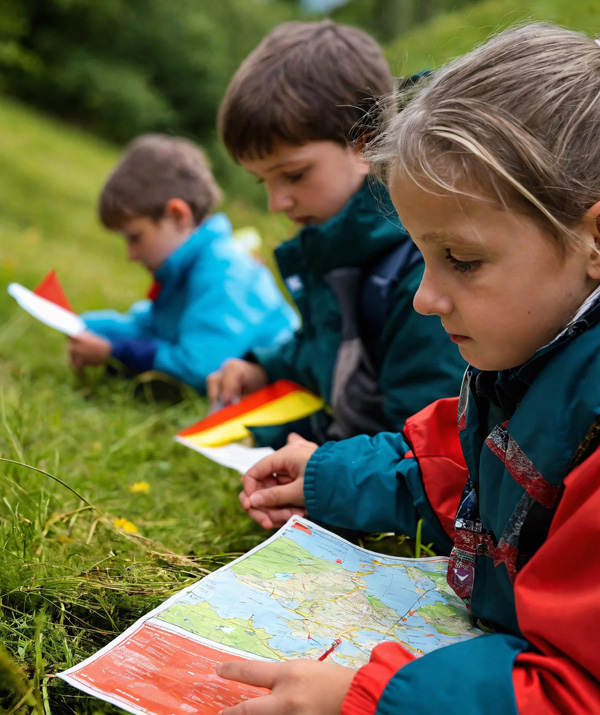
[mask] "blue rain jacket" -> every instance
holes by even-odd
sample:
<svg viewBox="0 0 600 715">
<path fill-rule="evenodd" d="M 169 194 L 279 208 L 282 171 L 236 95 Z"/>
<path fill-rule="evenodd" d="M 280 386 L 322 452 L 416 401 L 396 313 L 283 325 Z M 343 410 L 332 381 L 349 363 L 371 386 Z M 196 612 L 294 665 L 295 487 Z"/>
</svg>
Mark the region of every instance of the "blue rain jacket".
<svg viewBox="0 0 600 715">
<path fill-rule="evenodd" d="M 223 214 L 216 214 L 202 223 L 185 243 L 176 250 L 156 272 L 155 278 L 161 287 L 157 299 L 138 301 L 124 314 L 111 310 L 87 312 L 81 316 L 89 329 L 112 342 L 112 354 L 135 373 L 152 369 L 164 372 L 204 392 L 206 377 L 229 357 L 241 357 L 254 347 L 272 347 L 290 338 L 298 325 L 298 318 L 279 290 L 269 270 L 236 247 L 228 218 Z"/>
</svg>

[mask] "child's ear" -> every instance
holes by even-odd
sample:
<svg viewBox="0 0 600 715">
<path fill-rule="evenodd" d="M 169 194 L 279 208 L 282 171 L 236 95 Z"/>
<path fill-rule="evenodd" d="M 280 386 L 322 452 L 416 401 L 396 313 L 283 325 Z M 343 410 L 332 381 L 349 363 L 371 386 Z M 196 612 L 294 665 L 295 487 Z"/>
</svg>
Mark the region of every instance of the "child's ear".
<svg viewBox="0 0 600 715">
<path fill-rule="evenodd" d="M 592 234 L 594 246 L 590 258 L 590 262 L 588 272 L 591 278 L 600 280 L 600 201 L 597 201 L 586 213 L 585 218 L 588 222 Z"/>
<path fill-rule="evenodd" d="M 183 227 L 193 226 L 194 220 L 192 209 L 186 201 L 178 198 L 173 198 L 166 202 L 164 215 L 170 217 Z"/>
<path fill-rule="evenodd" d="M 367 176 L 370 172 L 370 167 L 368 162 L 365 158 L 363 152 L 365 144 L 360 142 L 360 140 L 351 142 L 346 145 L 348 150 L 354 154 L 354 159 L 357 165 L 357 171 Z"/>
</svg>

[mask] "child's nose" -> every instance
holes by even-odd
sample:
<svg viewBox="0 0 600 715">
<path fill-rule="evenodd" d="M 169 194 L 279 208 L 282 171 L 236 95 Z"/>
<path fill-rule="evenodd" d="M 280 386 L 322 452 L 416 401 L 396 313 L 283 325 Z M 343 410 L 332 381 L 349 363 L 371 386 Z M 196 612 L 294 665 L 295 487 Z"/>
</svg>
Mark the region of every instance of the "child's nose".
<svg viewBox="0 0 600 715">
<path fill-rule="evenodd" d="M 425 315 L 448 315 L 452 310 L 452 302 L 447 292 L 443 290 L 443 286 L 439 285 L 426 269 L 413 300 L 413 307 L 419 313 Z"/>
</svg>

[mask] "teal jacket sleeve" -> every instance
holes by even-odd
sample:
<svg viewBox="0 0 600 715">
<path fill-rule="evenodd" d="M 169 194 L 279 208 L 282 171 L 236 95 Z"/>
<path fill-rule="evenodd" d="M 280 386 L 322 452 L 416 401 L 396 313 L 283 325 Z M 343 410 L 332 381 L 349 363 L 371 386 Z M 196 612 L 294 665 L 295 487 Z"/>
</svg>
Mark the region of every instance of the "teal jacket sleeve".
<svg viewBox="0 0 600 715">
<path fill-rule="evenodd" d="M 251 308 L 241 301 L 227 276 L 227 280 L 206 282 L 202 292 L 185 306 L 179 318 L 177 340 L 172 342 L 155 338 L 157 346 L 153 368 L 168 373 L 192 386 L 201 393 L 205 392 L 207 375 L 219 368 L 228 357 L 242 357 L 260 337 L 259 329 L 265 319 L 264 312 L 257 311 L 257 318 L 254 322 L 250 319 Z M 282 312 L 277 318 L 281 323 L 281 331 L 290 330 L 286 314 Z M 273 314 L 270 321 L 274 326 L 276 319 Z"/>
<path fill-rule="evenodd" d="M 491 715 L 517 715 L 518 709 L 512 682 L 513 667 L 518 656 L 530 647 L 525 639 L 509 634 L 495 634 L 482 636 L 434 651 L 416 660 L 397 643 L 382 643 L 374 649 L 369 663 L 358 671 L 341 709 L 341 715 L 397 715 L 401 713 L 417 713 L 424 715 L 437 715 L 441 712 L 456 715 L 468 713 Z"/>
<path fill-rule="evenodd" d="M 456 346 L 451 342 L 438 317 L 421 315 L 414 310 L 413 298 L 418 288 L 424 267 L 420 264 L 413 267 L 409 275 L 403 278 L 394 291 L 391 301 L 393 308 L 380 338 L 378 352 L 381 357 L 379 372 L 379 384 L 385 400 L 383 408 L 391 428 L 400 430 L 409 417 L 439 398 L 458 396 L 466 364 Z"/>
<path fill-rule="evenodd" d="M 418 520 L 423 519 L 423 538 L 434 543 L 441 552 L 450 552 L 456 511 L 467 477 L 467 473 L 456 424 L 458 398 L 445 398 L 432 403 L 408 420 L 402 433 L 380 433 L 372 437 L 363 435 L 338 442 L 328 442 L 314 452 L 306 467 L 304 478 L 304 493 L 309 517 L 329 525 L 364 531 L 394 531 L 415 536 Z"/>
<path fill-rule="evenodd" d="M 363 435 L 339 442 L 327 442 L 314 453 L 305 469 L 304 482 L 305 501 L 309 518 L 333 527 L 341 527 L 365 532 L 394 531 L 415 537 L 418 521 L 423 518 L 423 540 L 435 543 L 440 550 L 448 553 L 451 543 L 430 505 L 423 484 L 418 462 L 410 456 L 411 451 L 402 434 L 381 433 L 373 437 Z"/>
<path fill-rule="evenodd" d="M 135 302 L 125 314 L 114 310 L 104 310 L 84 312 L 81 317 L 88 329 L 112 342 L 118 340 L 135 340 L 148 339 L 152 337 L 150 330 L 150 315 L 152 303 L 149 299 Z"/>
</svg>

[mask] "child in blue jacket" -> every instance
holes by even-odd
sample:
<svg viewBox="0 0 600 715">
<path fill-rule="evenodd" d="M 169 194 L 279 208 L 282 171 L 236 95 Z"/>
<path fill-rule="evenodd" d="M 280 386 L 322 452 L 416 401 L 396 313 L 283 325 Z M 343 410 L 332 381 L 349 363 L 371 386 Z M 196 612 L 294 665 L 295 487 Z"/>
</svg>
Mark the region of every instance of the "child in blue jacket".
<svg viewBox="0 0 600 715">
<path fill-rule="evenodd" d="M 201 150 L 188 140 L 160 135 L 145 135 L 133 141 L 104 186 L 99 202 L 99 213 L 102 224 L 126 237 L 128 259 L 141 263 L 155 278 L 147 300 L 135 303 L 125 315 L 112 310 L 89 312 L 81 315 L 90 331 L 69 341 L 69 361 L 73 368 L 104 364 L 112 355 L 134 374 L 155 370 L 168 374 L 204 393 L 206 377 L 227 358 L 239 356 L 258 346 L 271 347 L 288 338 L 297 324 L 297 318 L 279 291 L 268 269 L 236 247 L 229 221 L 224 214 L 209 215 L 220 199 L 220 193 Z"/>
<path fill-rule="evenodd" d="M 572 715 L 600 713 L 600 378 L 600 81 L 600 41 L 551 25 L 536 24 L 506 31 L 434 75 L 408 99 L 368 151 L 374 164 L 385 167 L 391 196 L 402 221 L 425 257 L 425 272 L 414 301 L 417 311 L 438 318 L 469 364 L 459 399 L 439 400 L 408 420 L 402 434 L 383 433 L 317 446 L 299 439 L 259 463 L 243 477 L 242 504 L 259 523 L 268 528 L 299 512 L 341 528 L 415 533 L 420 519 L 427 537 L 450 556 L 446 579 L 489 633 L 418 657 L 393 639 L 375 646 L 369 663 L 356 672 L 335 663 L 297 660 L 284 663 L 229 662 L 218 667 L 221 676 L 269 688 L 272 693 L 223 711 L 229 714 L 393 715 L 403 713 L 462 715 Z"/>
</svg>

